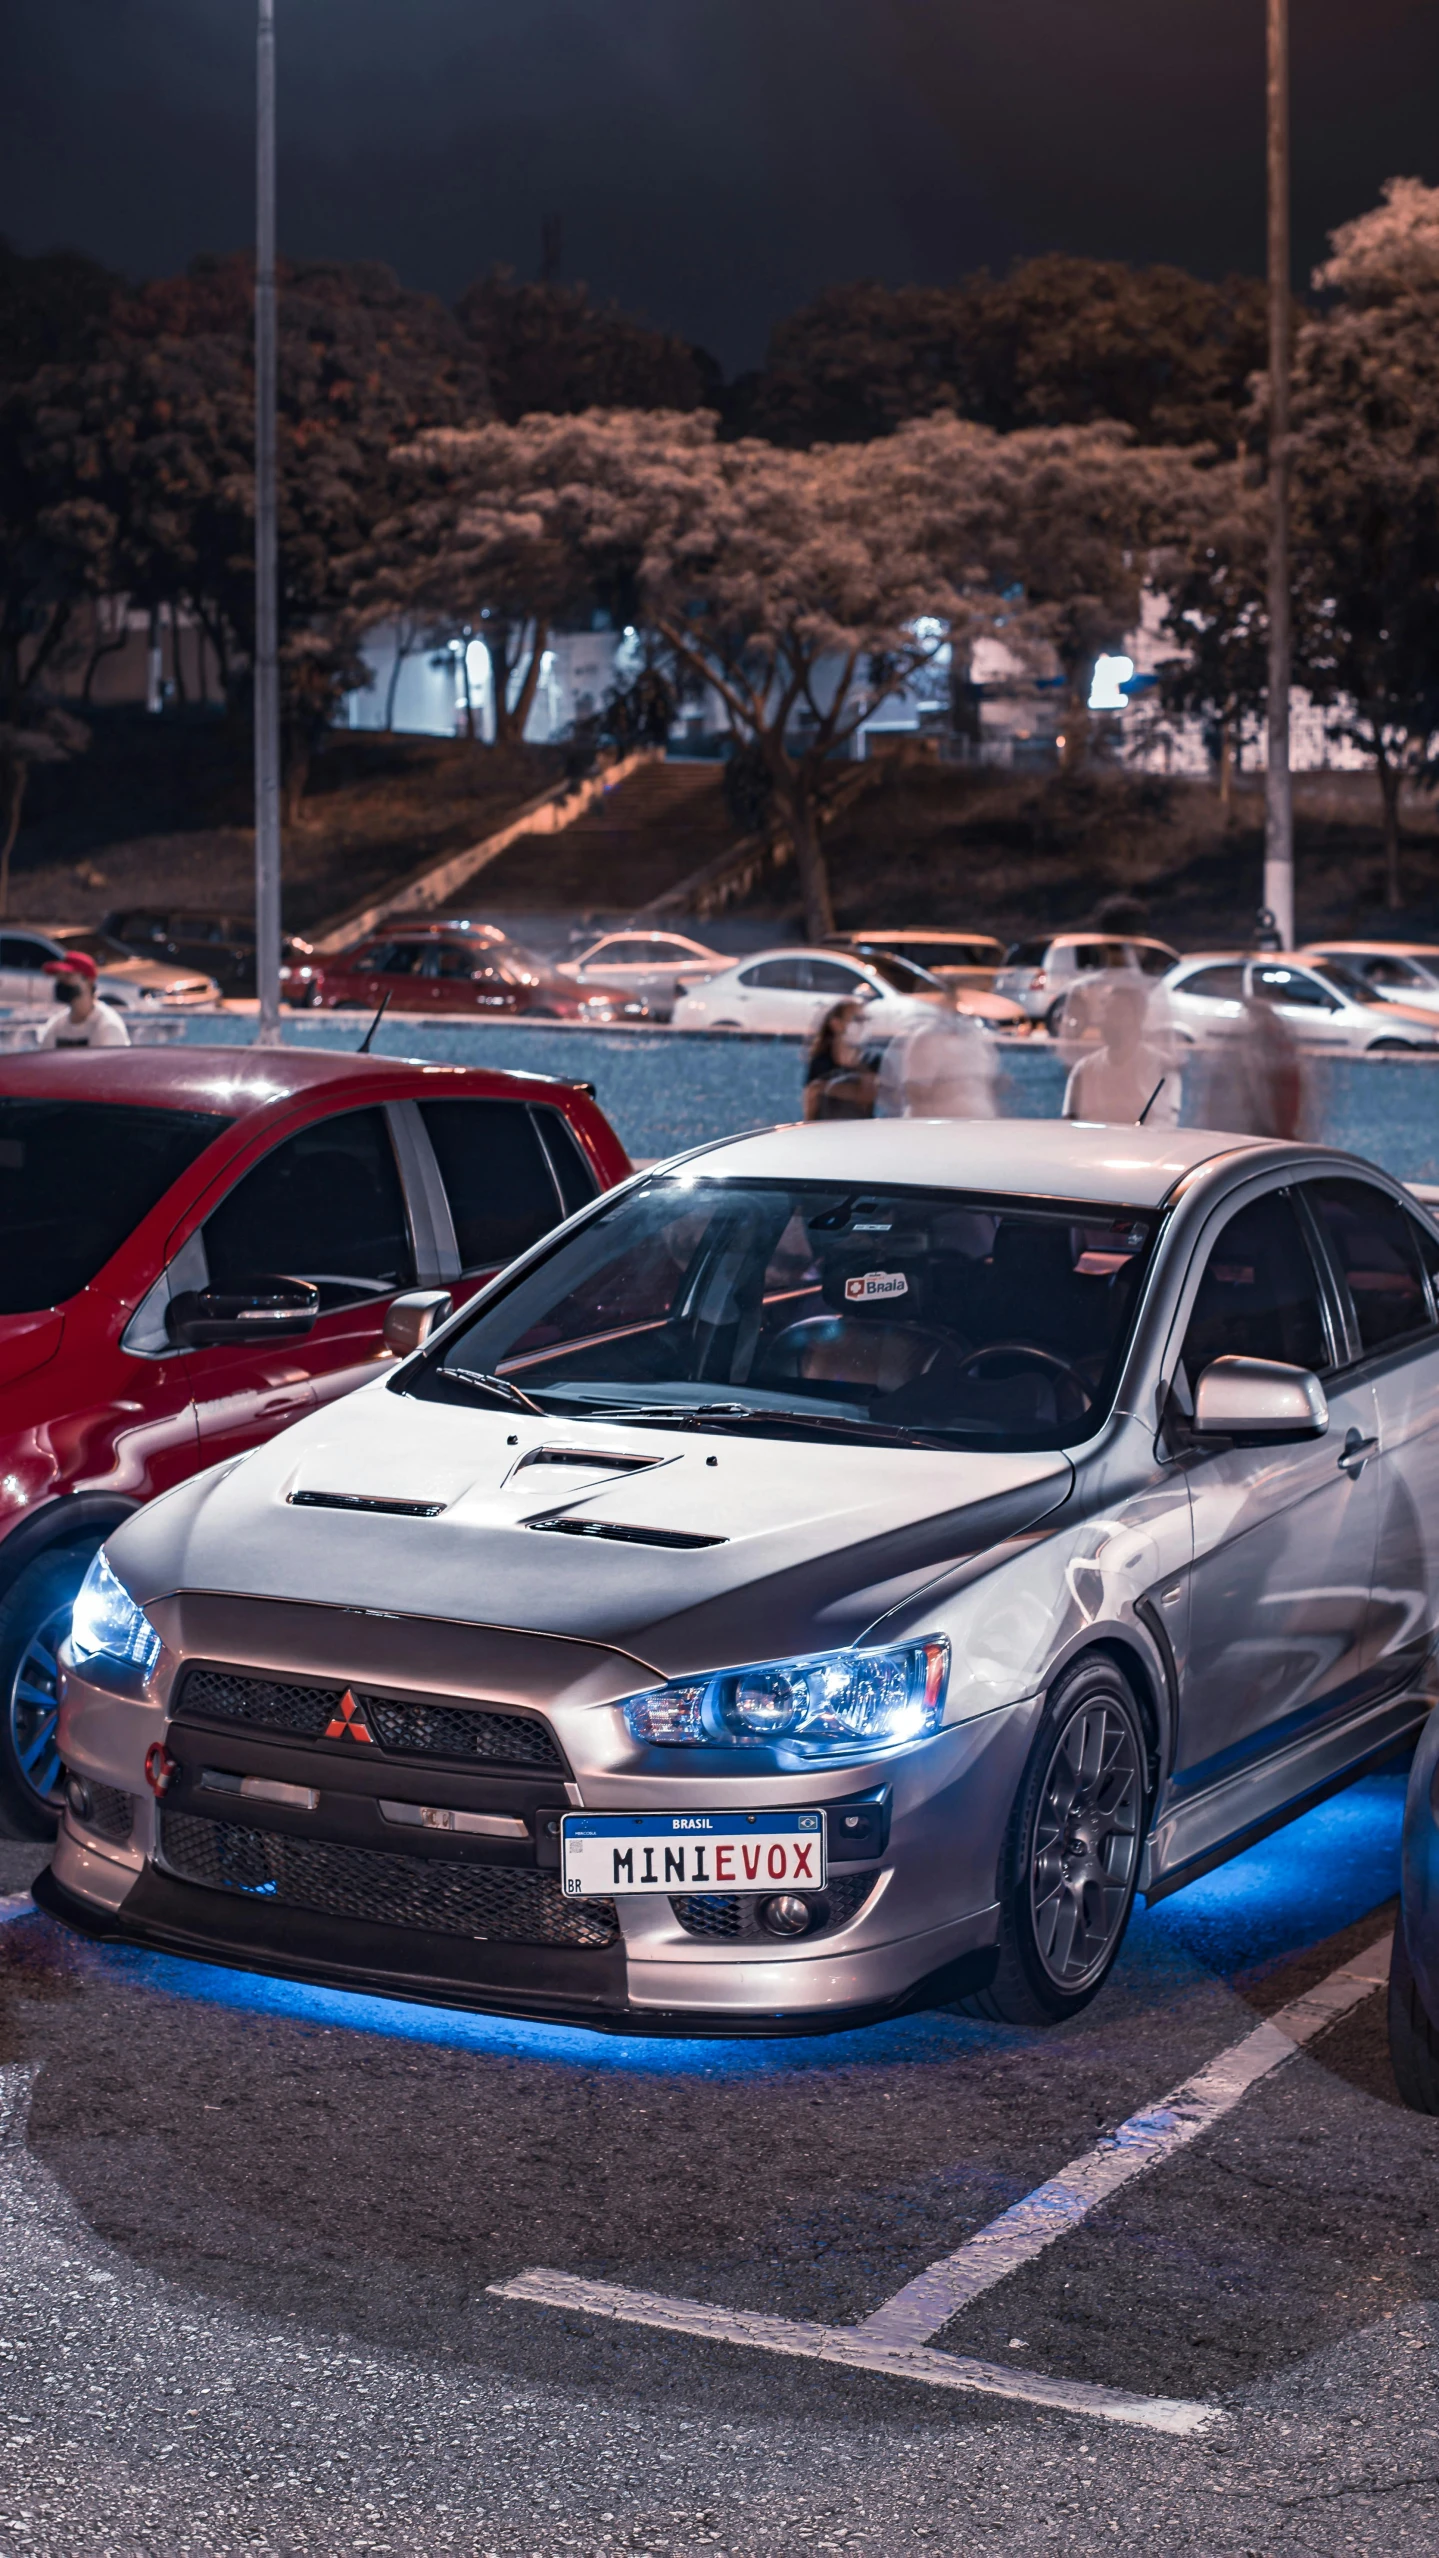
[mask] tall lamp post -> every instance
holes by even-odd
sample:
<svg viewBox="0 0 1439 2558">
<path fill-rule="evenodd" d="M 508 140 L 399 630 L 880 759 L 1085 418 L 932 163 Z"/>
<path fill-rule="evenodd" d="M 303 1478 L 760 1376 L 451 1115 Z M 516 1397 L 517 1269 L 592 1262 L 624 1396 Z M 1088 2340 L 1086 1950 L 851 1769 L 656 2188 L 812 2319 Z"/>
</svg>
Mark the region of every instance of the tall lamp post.
<svg viewBox="0 0 1439 2558">
<path fill-rule="evenodd" d="M 1267 771 L 1263 903 L 1273 917 L 1281 948 L 1294 947 L 1293 817 L 1289 715 L 1292 649 L 1289 523 L 1290 261 L 1290 197 L 1288 0 L 1267 0 L 1268 337 L 1269 342 Z"/>
<path fill-rule="evenodd" d="M 257 194 L 255 320 L 255 552 L 256 583 L 254 681 L 255 869 L 256 972 L 259 1003 L 257 1045 L 281 1044 L 280 1003 L 281 920 L 280 903 L 280 746 L 277 566 L 276 377 L 275 52 L 274 0 L 258 0 L 257 55 Z"/>
</svg>

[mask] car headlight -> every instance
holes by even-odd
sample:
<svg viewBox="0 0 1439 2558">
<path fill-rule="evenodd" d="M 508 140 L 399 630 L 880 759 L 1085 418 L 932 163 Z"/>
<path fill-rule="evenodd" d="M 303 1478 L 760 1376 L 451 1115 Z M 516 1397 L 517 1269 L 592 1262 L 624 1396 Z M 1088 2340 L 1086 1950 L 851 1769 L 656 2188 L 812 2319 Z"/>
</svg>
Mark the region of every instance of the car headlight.
<svg viewBox="0 0 1439 2558">
<path fill-rule="evenodd" d="M 74 1604 L 69 1640 L 72 1656 L 78 1663 L 99 1657 L 139 1670 L 144 1677 L 152 1673 L 161 1651 L 161 1638 L 112 1569 L 103 1547 L 94 1557 Z"/>
<path fill-rule="evenodd" d="M 943 1718 L 950 1658 L 949 1640 L 938 1636 L 918 1643 L 868 1651 L 844 1651 L 755 1664 L 688 1681 L 675 1681 L 622 1701 L 628 1729 L 637 1740 L 665 1745 L 727 1743 L 746 1747 L 773 1742 L 812 1756 L 862 1755 L 922 1739 L 935 1731 Z"/>
</svg>

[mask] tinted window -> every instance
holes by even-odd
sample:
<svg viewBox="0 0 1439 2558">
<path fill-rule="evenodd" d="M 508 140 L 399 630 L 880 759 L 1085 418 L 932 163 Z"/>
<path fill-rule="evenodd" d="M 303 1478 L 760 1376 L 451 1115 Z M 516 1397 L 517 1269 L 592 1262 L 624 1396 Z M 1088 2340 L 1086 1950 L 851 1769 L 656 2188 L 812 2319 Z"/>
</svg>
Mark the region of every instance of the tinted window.
<svg viewBox="0 0 1439 2558">
<path fill-rule="evenodd" d="M 0 967 L 19 970 L 38 970 L 57 953 L 52 946 L 23 936 L 7 935 L 0 939 Z"/>
<path fill-rule="evenodd" d="M 1050 946 L 1048 939 L 1020 941 L 1009 949 L 1007 964 L 1011 966 L 1037 968 L 1045 965 Z"/>
<path fill-rule="evenodd" d="M 265 1275 L 292 1275 L 318 1283 L 322 1311 L 359 1299 L 384 1295 L 413 1283 L 414 1267 L 403 1194 L 382 1110 L 344 1113 L 304 1129 L 278 1146 L 247 1173 L 205 1223 L 204 1234 L 211 1287 L 221 1291 L 245 1289 Z"/>
<path fill-rule="evenodd" d="M 843 997 L 868 992 L 867 982 L 855 971 L 829 960 L 816 958 L 802 964 L 805 983 L 811 991 Z M 874 963 L 880 974 L 888 976 L 894 963 Z M 892 977 L 890 982 L 899 982 Z"/>
<path fill-rule="evenodd" d="M 1185 995 L 1216 999 L 1237 1000 L 1242 998 L 1244 973 L 1242 964 L 1235 962 L 1201 969 L 1183 979 L 1174 990 Z"/>
<path fill-rule="evenodd" d="M 1337 999 L 1326 992 L 1317 979 L 1301 971 L 1280 966 L 1255 966 L 1252 971 L 1252 992 L 1257 998 L 1274 1004 L 1304 1006 L 1312 1009 L 1331 1011 L 1339 1009 Z"/>
<path fill-rule="evenodd" d="M 1162 946 L 1141 943 L 1130 945 L 1131 961 L 1144 973 L 1155 976 L 1166 974 L 1178 955 Z"/>
<path fill-rule="evenodd" d="M 495 1267 L 513 1258 L 560 1221 L 561 1207 L 547 1156 L 528 1110 L 521 1103 L 482 1099 L 421 1102 L 421 1113 L 438 1161 L 454 1224 L 463 1269 Z"/>
<path fill-rule="evenodd" d="M 1109 1406 L 1152 1238 L 1154 1217 L 1111 1207 L 1051 1207 L 936 1190 L 863 1192 L 810 1183 L 709 1181 L 658 1178 L 610 1203 L 466 1325 L 416 1390 L 462 1397 L 464 1369 L 506 1375 L 550 1410 L 657 1403 L 737 1405 L 764 1423 L 833 1421 L 862 1439 L 868 1424 L 957 1444 L 1049 1448 L 1087 1437 Z"/>
<path fill-rule="evenodd" d="M 1210 1252 L 1181 1355 L 1191 1395 L 1203 1370 L 1219 1356 L 1236 1355 L 1283 1362 L 1321 1373 L 1329 1363 L 1317 1276 L 1296 1210 L 1286 1194 L 1272 1193 L 1238 1212 L 1222 1230 Z"/>
<path fill-rule="evenodd" d="M 546 1108 L 535 1111 L 534 1117 L 546 1146 L 560 1191 L 566 1217 L 587 1204 L 597 1195 L 600 1186 L 588 1159 L 563 1114 L 558 1110 Z"/>
<path fill-rule="evenodd" d="M 892 988 L 902 993 L 935 993 L 939 991 L 938 981 L 912 959 L 888 952 L 866 952 L 870 964 L 881 978 Z"/>
<path fill-rule="evenodd" d="M 1387 985 L 1403 988 L 1414 986 L 1427 987 L 1428 982 L 1420 969 L 1406 959 L 1385 955 L 1366 957 L 1343 953 L 1334 955 L 1347 969 L 1358 972 L 1371 984 L 1381 987 Z M 1326 955 L 1322 955 L 1330 967 L 1335 963 Z"/>
<path fill-rule="evenodd" d="M 809 989 L 809 962 L 803 957 L 795 956 L 758 963 L 742 972 L 739 982 L 746 987 L 802 991 Z M 846 985 L 853 982 L 846 977 Z"/>
<path fill-rule="evenodd" d="M 0 1099 L 0 1313 L 32 1312 L 63 1301 L 85 1287 L 175 1180 L 231 1122 L 222 1115 L 99 1103 Z"/>
<path fill-rule="evenodd" d="M 1120 941 L 1096 941 L 1078 942 L 1071 946 L 1073 967 L 1082 970 L 1110 970 L 1123 969 L 1126 964 L 1126 946 Z"/>
<path fill-rule="evenodd" d="M 1398 1202 L 1363 1181 L 1336 1180 L 1308 1184 L 1306 1191 L 1346 1279 L 1364 1352 L 1376 1351 L 1432 1328 L 1420 1254 L 1420 1229 Z"/>
<path fill-rule="evenodd" d="M 480 954 L 468 945 L 446 942 L 439 945 L 435 954 L 435 972 L 441 979 L 471 979 L 476 972 Z"/>
<path fill-rule="evenodd" d="M 390 943 L 376 945 L 358 955 L 353 965 L 358 968 L 385 974 L 408 975 L 419 973 L 427 946 L 419 943 Z"/>
</svg>

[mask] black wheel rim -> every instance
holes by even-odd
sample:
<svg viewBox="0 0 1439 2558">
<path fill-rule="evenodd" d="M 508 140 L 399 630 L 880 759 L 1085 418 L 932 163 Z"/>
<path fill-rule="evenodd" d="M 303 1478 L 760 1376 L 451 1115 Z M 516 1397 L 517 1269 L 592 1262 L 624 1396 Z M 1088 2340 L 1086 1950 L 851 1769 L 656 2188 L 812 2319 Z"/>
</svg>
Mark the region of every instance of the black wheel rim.
<svg viewBox="0 0 1439 2558">
<path fill-rule="evenodd" d="M 12 1747 L 23 1783 L 41 1807 L 53 1809 L 59 1784 L 60 1760 L 56 1736 L 59 1695 L 58 1650 L 69 1629 L 73 1601 L 68 1599 L 49 1613 L 28 1639 L 12 1679 L 9 1706 Z"/>
<path fill-rule="evenodd" d="M 1030 1870 L 1030 1912 L 1037 1955 L 1050 1982 L 1065 1994 L 1083 1991 L 1103 1976 L 1124 1930 L 1137 1868 L 1143 1790 L 1140 1745 L 1130 1718 L 1114 1701 L 1098 1697 L 1075 1709 L 1055 1741 L 1040 1793 Z"/>
</svg>

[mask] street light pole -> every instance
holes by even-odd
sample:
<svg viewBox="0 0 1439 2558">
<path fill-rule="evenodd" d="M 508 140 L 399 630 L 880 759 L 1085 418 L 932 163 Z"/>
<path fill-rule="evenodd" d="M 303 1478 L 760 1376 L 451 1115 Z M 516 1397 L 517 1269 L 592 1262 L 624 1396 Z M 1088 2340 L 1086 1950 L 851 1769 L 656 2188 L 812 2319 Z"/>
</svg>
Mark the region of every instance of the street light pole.
<svg viewBox="0 0 1439 2558">
<path fill-rule="evenodd" d="M 277 558 L 276 379 L 275 47 L 274 0 L 258 0 L 257 55 L 257 197 L 255 314 L 255 562 L 256 574 L 254 683 L 255 861 L 256 974 L 259 1003 L 257 1045 L 280 1045 L 280 751 Z"/>
<path fill-rule="evenodd" d="M 1288 0 L 1267 0 L 1268 329 L 1269 336 L 1267 773 L 1263 903 L 1273 917 L 1281 948 L 1294 947 L 1293 814 L 1289 717 L 1292 647 L 1289 521 L 1290 265 L 1290 190 Z"/>
</svg>

